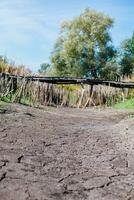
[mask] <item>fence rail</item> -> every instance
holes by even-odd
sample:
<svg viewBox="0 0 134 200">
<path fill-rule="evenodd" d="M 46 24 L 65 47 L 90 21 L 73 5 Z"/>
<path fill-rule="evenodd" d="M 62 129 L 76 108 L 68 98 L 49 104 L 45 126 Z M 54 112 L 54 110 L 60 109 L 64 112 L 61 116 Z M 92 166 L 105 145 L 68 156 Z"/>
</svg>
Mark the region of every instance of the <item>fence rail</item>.
<svg viewBox="0 0 134 200">
<path fill-rule="evenodd" d="M 64 77 L 45 77 L 29 76 L 21 76 L 8 74 L 4 73 L 0 73 L 0 78 L 6 78 L 15 80 L 20 79 L 24 79 L 28 81 L 37 81 L 46 83 L 55 84 L 80 84 L 97 85 L 103 85 L 118 88 L 134 88 L 134 82 L 130 82 L 116 81 L 97 80 L 93 79 L 85 78 L 80 78 Z"/>
</svg>

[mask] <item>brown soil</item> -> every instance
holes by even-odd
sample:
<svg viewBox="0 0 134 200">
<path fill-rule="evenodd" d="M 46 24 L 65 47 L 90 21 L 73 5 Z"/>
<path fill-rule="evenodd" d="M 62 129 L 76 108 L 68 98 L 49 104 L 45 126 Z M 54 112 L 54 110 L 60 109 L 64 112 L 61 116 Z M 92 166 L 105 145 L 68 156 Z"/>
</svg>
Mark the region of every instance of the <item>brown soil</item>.
<svg viewBox="0 0 134 200">
<path fill-rule="evenodd" d="M 134 199 L 134 120 L 129 113 L 133 111 L 116 111 L 112 109 L 84 109 L 58 108 L 46 107 L 39 109 L 13 104 L 0 111 L 0 200 L 121 200 L 127 200 Z"/>
</svg>

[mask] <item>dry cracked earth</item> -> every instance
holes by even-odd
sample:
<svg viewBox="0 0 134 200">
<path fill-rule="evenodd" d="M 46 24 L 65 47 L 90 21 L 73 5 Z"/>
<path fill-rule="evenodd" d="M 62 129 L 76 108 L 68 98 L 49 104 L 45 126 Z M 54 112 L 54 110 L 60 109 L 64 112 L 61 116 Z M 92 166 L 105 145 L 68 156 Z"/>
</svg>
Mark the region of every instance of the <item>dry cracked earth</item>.
<svg viewBox="0 0 134 200">
<path fill-rule="evenodd" d="M 0 111 L 0 200 L 134 200 L 134 115 L 134 111 L 119 111 L 111 109 L 82 109 L 42 107 L 37 109 L 15 104 L 11 104 Z"/>
</svg>

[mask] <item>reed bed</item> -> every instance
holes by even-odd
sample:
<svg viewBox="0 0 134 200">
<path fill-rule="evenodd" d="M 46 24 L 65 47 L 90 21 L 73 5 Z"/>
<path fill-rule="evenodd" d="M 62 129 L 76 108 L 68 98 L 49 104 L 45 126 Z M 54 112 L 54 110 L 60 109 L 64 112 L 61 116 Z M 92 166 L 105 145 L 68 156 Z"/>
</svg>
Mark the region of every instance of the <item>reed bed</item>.
<svg viewBox="0 0 134 200">
<path fill-rule="evenodd" d="M 5 100 L 5 99 L 11 102 L 18 102 L 23 104 L 27 104 L 33 106 L 41 105 L 50 106 L 66 106 L 71 107 L 84 108 L 92 106 L 104 106 L 102 105 L 110 106 L 120 101 L 124 101 L 128 94 L 128 89 L 122 90 L 124 89 L 113 88 L 108 86 L 96 85 L 98 86 L 88 85 L 59 85 L 53 84 L 43 83 L 36 81 L 37 82 L 27 81 L 25 78 L 21 79 L 17 79 L 15 80 L 6 78 L 2 78 L 1 80 L 0 78 L 0 98 Z"/>
</svg>

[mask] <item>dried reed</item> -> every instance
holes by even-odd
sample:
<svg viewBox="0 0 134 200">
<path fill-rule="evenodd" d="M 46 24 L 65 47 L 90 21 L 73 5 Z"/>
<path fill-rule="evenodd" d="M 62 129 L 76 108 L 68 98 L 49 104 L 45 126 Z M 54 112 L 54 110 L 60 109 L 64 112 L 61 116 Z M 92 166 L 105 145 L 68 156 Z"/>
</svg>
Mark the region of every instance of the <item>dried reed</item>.
<svg viewBox="0 0 134 200">
<path fill-rule="evenodd" d="M 13 102 L 17 102 L 30 105 L 39 105 L 56 106 L 60 105 L 61 106 L 65 106 L 83 108 L 91 106 L 98 106 L 107 105 L 109 106 L 119 101 L 124 100 L 124 98 L 128 95 L 128 91 L 126 88 L 125 90 L 114 88 L 107 86 L 97 85 L 99 86 L 81 85 L 83 86 L 77 85 L 73 86 L 73 90 L 71 85 L 66 86 L 62 85 L 50 84 L 45 83 L 28 81 L 24 79 L 18 79 L 15 81 L 11 79 L 0 79 L 0 98 L 7 97 Z"/>
</svg>

